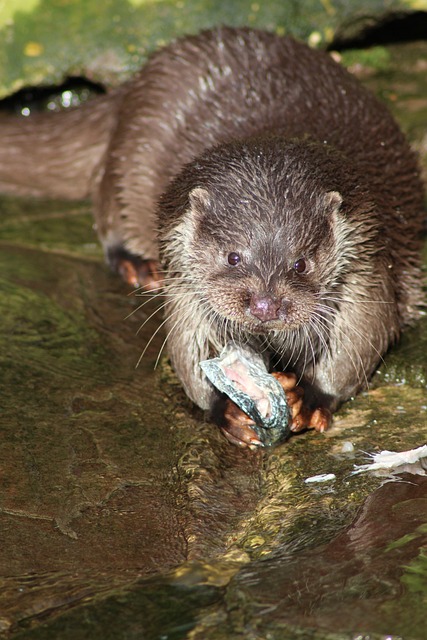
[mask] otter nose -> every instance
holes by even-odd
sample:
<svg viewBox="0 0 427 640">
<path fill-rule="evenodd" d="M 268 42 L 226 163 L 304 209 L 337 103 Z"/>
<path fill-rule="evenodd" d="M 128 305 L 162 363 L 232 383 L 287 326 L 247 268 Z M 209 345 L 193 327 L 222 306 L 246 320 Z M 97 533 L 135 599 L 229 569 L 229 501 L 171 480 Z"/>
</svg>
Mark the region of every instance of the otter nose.
<svg viewBox="0 0 427 640">
<path fill-rule="evenodd" d="M 263 322 L 271 320 L 278 319 L 279 311 L 281 307 L 281 300 L 274 297 L 269 294 L 251 294 L 249 309 L 252 315 Z"/>
</svg>

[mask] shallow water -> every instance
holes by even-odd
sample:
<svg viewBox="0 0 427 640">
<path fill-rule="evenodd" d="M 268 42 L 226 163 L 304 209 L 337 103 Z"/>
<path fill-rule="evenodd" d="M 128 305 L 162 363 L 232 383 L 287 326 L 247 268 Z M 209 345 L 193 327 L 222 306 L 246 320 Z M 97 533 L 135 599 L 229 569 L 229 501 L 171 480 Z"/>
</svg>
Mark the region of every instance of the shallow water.
<svg viewBox="0 0 427 640">
<path fill-rule="evenodd" d="M 137 366 L 140 354 L 160 324 L 154 301 L 138 309 L 145 299 L 132 294 L 106 269 L 93 231 L 89 205 L 0 200 L 0 540 L 0 632 L 6 638 L 254 638 L 373 639 L 386 638 L 424 639 L 427 584 L 427 485 L 425 476 L 405 476 L 402 482 L 388 482 L 371 474 L 351 475 L 355 464 L 366 462 L 366 452 L 410 449 L 427 443 L 427 317 L 408 333 L 401 346 L 388 355 L 371 390 L 344 406 L 327 434 L 304 433 L 269 451 L 247 452 L 233 448 L 185 397 L 165 358 L 154 368 L 164 337 L 159 330 Z M 304 480 L 318 474 L 335 474 L 329 481 L 307 484 Z M 425 144 L 416 125 L 418 146 Z"/>
</svg>

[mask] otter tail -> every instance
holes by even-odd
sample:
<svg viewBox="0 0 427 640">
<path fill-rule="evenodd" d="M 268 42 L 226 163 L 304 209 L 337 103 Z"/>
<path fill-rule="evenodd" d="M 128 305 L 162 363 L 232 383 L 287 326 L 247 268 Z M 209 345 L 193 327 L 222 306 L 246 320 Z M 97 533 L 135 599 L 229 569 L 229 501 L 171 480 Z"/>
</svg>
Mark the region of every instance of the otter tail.
<svg viewBox="0 0 427 640">
<path fill-rule="evenodd" d="M 80 199 L 90 196 L 94 184 L 99 178 L 99 170 L 113 130 L 119 101 L 119 92 L 94 99 L 73 110 L 54 113 L 37 114 L 27 117 L 0 114 L 0 192 L 13 195 L 42 196 L 55 198 Z"/>
</svg>

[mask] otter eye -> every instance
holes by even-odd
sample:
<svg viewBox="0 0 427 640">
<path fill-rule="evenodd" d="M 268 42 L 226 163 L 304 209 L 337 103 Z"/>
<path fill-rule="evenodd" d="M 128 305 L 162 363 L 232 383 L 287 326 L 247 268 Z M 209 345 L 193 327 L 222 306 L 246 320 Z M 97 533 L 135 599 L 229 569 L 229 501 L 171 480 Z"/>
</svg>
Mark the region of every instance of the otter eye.
<svg viewBox="0 0 427 640">
<path fill-rule="evenodd" d="M 232 252 L 228 254 L 227 260 L 230 265 L 235 266 L 241 262 L 241 258 L 239 254 L 235 252 Z"/>
<path fill-rule="evenodd" d="M 305 259 L 301 258 L 295 262 L 293 267 L 296 273 L 301 274 L 305 272 L 307 267 Z"/>
</svg>

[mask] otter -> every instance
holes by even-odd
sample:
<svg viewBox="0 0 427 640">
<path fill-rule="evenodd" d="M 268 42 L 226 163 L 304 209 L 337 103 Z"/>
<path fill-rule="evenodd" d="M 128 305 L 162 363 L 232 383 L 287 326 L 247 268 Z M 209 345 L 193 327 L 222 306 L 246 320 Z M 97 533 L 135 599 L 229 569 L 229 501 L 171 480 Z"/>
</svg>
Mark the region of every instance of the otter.
<svg viewBox="0 0 427 640">
<path fill-rule="evenodd" d="M 417 318 L 422 297 L 420 270 L 424 195 L 416 158 L 389 111 L 330 56 L 293 39 L 253 29 L 220 27 L 194 36 L 183 37 L 153 55 L 137 76 L 116 90 L 70 112 L 37 115 L 26 119 L 0 117 L 0 190 L 9 193 L 93 199 L 96 226 L 109 263 L 131 284 L 164 289 L 167 344 L 171 362 L 188 396 L 201 408 L 214 412 L 219 396 L 198 363 L 218 353 L 226 343 L 234 342 L 275 370 L 292 406 L 293 430 L 313 427 L 321 431 L 329 425 L 331 413 L 366 386 L 383 355 L 405 327 Z M 234 444 L 253 447 L 261 444 L 246 416 L 229 401 L 223 408 L 221 423 L 224 432 Z"/>
</svg>

